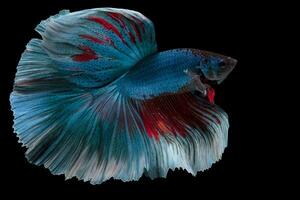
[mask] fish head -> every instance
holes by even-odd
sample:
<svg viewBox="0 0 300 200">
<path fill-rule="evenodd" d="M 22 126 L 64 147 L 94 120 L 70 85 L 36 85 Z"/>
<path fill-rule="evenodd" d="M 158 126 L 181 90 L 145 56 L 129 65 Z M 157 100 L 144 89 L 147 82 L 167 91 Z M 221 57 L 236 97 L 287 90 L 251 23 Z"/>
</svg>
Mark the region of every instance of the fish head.
<svg viewBox="0 0 300 200">
<path fill-rule="evenodd" d="M 196 66 L 196 68 L 204 77 L 206 79 L 209 81 L 220 83 L 225 79 L 234 68 L 237 64 L 237 60 L 233 58 L 215 53 L 206 51 L 198 50 L 196 50 L 199 57 L 200 62 L 198 66 Z"/>
</svg>

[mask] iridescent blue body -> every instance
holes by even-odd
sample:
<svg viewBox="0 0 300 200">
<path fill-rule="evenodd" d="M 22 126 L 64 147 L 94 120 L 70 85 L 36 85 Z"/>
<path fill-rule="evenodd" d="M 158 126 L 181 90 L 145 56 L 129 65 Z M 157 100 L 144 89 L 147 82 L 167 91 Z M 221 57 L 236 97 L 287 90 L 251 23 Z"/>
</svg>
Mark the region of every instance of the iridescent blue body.
<svg viewBox="0 0 300 200">
<path fill-rule="evenodd" d="M 176 49 L 157 53 L 154 27 L 151 21 L 138 12 L 124 9 L 108 8 L 96 8 L 71 13 L 65 10 L 41 22 L 36 29 L 41 35 L 43 39 L 32 39 L 27 45 L 18 65 L 13 91 L 10 97 L 11 106 L 14 113 L 14 129 L 21 143 L 27 148 L 26 157 L 29 161 L 37 165 L 43 165 L 54 174 L 64 174 L 67 178 L 76 177 L 96 185 L 113 177 L 126 181 L 138 179 L 144 174 L 152 178 L 166 176 L 169 169 L 182 168 L 195 175 L 199 171 L 207 169 L 220 158 L 227 144 L 228 122 L 227 114 L 219 107 L 213 103 L 214 91 L 209 82 L 219 83 L 224 80 L 236 64 L 236 60 L 222 55 L 195 49 Z M 199 95 L 193 91 L 200 91 Z"/>
<path fill-rule="evenodd" d="M 191 77 L 186 74 L 184 70 L 190 70 L 194 68 L 200 63 L 201 58 L 194 55 L 191 52 L 179 50 L 171 50 L 169 51 L 161 52 L 150 56 L 144 59 L 138 63 L 128 72 L 120 80 L 118 84 L 120 90 L 129 96 L 139 99 L 145 99 L 165 93 L 175 93 L 191 82 Z M 128 87 L 122 87 L 122 85 L 128 85 Z"/>
<path fill-rule="evenodd" d="M 197 72 L 199 76 L 211 76 L 210 79 L 220 81 L 225 78 L 232 69 L 236 61 L 233 59 L 217 56 L 216 55 L 209 57 L 204 54 L 201 54 L 201 51 L 193 49 L 176 49 L 157 53 L 145 58 L 138 63 L 119 80 L 117 85 L 118 85 L 120 91 L 129 96 L 138 99 L 145 99 L 164 94 L 173 93 L 178 93 L 193 82 L 193 77 L 189 76 L 188 71 Z M 223 72 L 219 65 L 224 62 L 232 62 L 232 65 L 227 65 Z M 129 87 L 121 87 L 126 84 Z"/>
</svg>

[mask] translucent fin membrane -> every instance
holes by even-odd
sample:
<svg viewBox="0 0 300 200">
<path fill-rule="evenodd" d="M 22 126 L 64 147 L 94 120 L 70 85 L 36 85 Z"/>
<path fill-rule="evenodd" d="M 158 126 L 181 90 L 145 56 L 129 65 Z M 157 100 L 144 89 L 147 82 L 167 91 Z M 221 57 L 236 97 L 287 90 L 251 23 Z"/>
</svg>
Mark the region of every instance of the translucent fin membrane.
<svg viewBox="0 0 300 200">
<path fill-rule="evenodd" d="M 28 160 L 37 165 L 44 165 L 54 174 L 65 174 L 66 178 L 76 177 L 94 184 L 100 183 L 113 177 L 125 181 L 136 180 L 141 177 L 143 173 L 152 178 L 166 176 L 169 169 L 182 168 L 195 175 L 199 171 L 207 169 L 220 158 L 227 144 L 228 119 L 225 113 L 217 106 L 209 103 L 200 97 L 189 94 L 172 95 L 144 101 L 140 100 L 133 100 L 120 95 L 121 94 L 112 86 L 98 92 L 93 96 L 85 93 L 67 94 L 58 96 L 54 94 L 38 94 L 25 98 L 19 95 L 13 94 L 11 99 L 15 117 L 15 123 L 14 127 L 21 141 L 28 149 L 26 153 Z M 23 107 L 22 111 L 18 109 L 19 105 Z"/>
</svg>

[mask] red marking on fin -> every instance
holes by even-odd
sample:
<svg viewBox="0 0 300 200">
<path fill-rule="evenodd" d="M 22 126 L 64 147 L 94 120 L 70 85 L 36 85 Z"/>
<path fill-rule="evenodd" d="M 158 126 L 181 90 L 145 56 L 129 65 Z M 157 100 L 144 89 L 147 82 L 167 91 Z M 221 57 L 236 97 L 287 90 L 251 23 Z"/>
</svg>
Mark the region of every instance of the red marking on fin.
<svg viewBox="0 0 300 200">
<path fill-rule="evenodd" d="M 88 18 L 88 19 L 97 23 L 103 26 L 104 28 L 113 32 L 122 40 L 122 42 L 126 44 L 126 40 L 125 42 L 124 38 L 117 28 L 113 25 L 104 19 L 99 17 L 93 16 L 89 17 Z"/>
<path fill-rule="evenodd" d="M 134 35 L 130 32 L 126 26 L 126 25 L 122 18 L 123 16 L 121 14 L 117 13 L 108 13 L 106 14 L 110 17 L 115 21 L 120 24 L 121 28 L 124 30 L 126 30 L 127 34 L 128 34 L 131 41 L 131 42 L 135 44 L 136 42 Z M 130 19 L 129 20 L 132 24 L 132 21 Z"/>
<path fill-rule="evenodd" d="M 142 28 L 142 32 L 145 33 L 145 28 L 143 22 L 141 20 L 134 16 L 132 16 L 135 21 L 137 21 L 138 25 Z"/>
<path fill-rule="evenodd" d="M 98 58 L 95 52 L 90 48 L 86 46 L 81 46 L 79 47 L 83 52 L 83 53 L 71 56 L 73 57 L 71 58 L 75 61 L 79 62 L 83 62 L 95 59 L 99 59 Z"/>
<path fill-rule="evenodd" d="M 207 97 L 210 103 L 214 103 L 215 91 L 212 87 L 209 87 L 207 90 Z"/>
<path fill-rule="evenodd" d="M 125 29 L 126 27 L 125 23 L 122 19 L 122 15 L 118 13 L 107 13 L 107 15 L 113 19 L 115 21 L 120 24 L 122 29 Z"/>
<path fill-rule="evenodd" d="M 128 32 L 131 42 L 135 44 L 136 42 L 134 35 L 129 31 Z"/>
<path fill-rule="evenodd" d="M 153 135 L 155 139 L 158 139 L 158 132 L 155 128 L 155 127 L 150 126 L 153 124 L 149 121 L 147 121 L 147 118 L 144 118 L 143 121 L 144 122 L 146 131 L 149 137 L 153 137 Z"/>
<path fill-rule="evenodd" d="M 102 45 L 106 43 L 105 42 L 93 36 L 89 35 L 80 35 L 80 37 L 84 38 L 91 41 Z"/>
<path fill-rule="evenodd" d="M 98 38 L 88 35 L 80 35 L 80 37 L 81 37 L 94 42 L 102 45 L 105 44 L 107 44 L 114 47 L 115 48 L 117 48 L 112 40 L 112 39 L 107 36 L 103 36 L 104 38 L 104 40 L 102 40 Z"/>
<path fill-rule="evenodd" d="M 104 36 L 104 40 L 110 45 L 113 46 L 116 50 L 117 48 L 113 41 L 110 37 L 106 36 Z"/>
<path fill-rule="evenodd" d="M 185 94 L 168 95 L 152 98 L 154 99 L 145 100 L 141 108 L 140 114 L 148 135 L 151 136 L 158 137 L 158 134 L 178 134 L 183 136 L 187 134 L 186 126 L 193 128 L 198 127 L 205 128 L 207 123 L 208 123 L 204 117 L 200 112 L 201 111 L 205 112 L 198 104 L 195 98 L 191 94 Z"/>
<path fill-rule="evenodd" d="M 140 42 L 142 41 L 141 35 L 139 30 L 136 24 L 135 23 L 131 23 L 132 26 L 135 32 L 135 33 L 137 36 Z"/>
</svg>

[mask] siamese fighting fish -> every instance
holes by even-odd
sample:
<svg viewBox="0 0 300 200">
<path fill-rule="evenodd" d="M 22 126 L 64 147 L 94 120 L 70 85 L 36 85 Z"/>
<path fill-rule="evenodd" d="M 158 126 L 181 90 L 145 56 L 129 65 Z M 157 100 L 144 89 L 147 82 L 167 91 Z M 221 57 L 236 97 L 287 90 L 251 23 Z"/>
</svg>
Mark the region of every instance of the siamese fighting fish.
<svg viewBox="0 0 300 200">
<path fill-rule="evenodd" d="M 214 101 L 215 91 L 213 86 L 222 82 L 236 65 L 237 60 L 219 54 L 197 49 L 181 48 L 158 52 L 153 23 L 141 13 L 132 10 L 111 8 L 97 8 L 71 12 L 65 10 L 40 22 L 35 29 L 41 36 L 30 40 L 18 63 L 13 90 L 10 96 L 10 102 L 14 117 L 14 130 L 20 142 L 26 149 L 25 156 L 30 163 L 47 168 L 53 174 L 58 175 L 62 174 L 67 179 L 74 177 L 92 184 L 99 184 L 111 178 L 127 181 L 137 180 L 144 175 L 151 178 L 166 177 L 169 170 L 182 169 L 194 175 L 209 168 L 220 159 L 227 145 L 229 124 L 227 115 Z"/>
</svg>

